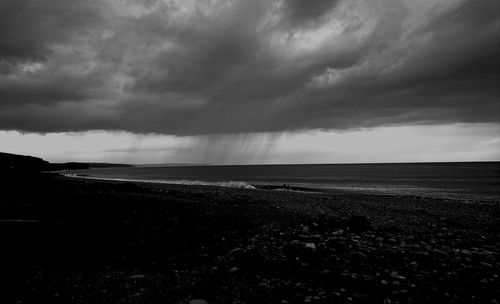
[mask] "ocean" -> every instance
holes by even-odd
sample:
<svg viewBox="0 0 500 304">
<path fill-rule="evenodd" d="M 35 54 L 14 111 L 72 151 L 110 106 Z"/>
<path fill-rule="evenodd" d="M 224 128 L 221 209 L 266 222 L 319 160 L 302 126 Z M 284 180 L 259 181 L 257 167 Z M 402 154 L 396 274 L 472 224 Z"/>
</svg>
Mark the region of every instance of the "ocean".
<svg viewBox="0 0 500 304">
<path fill-rule="evenodd" d="M 97 168 L 86 170 L 78 170 L 68 171 L 67 175 L 90 178 L 195 185 L 212 185 L 229 187 L 254 188 L 254 186 L 271 185 L 279 186 L 284 184 L 294 187 L 300 187 L 330 190 L 337 190 L 376 194 L 410 195 L 417 196 L 457 199 L 467 201 L 500 201 L 500 162 L 462 162 L 460 163 L 400 163 L 378 164 L 315 164 L 293 165 L 249 165 L 207 166 L 184 166 Z"/>
</svg>

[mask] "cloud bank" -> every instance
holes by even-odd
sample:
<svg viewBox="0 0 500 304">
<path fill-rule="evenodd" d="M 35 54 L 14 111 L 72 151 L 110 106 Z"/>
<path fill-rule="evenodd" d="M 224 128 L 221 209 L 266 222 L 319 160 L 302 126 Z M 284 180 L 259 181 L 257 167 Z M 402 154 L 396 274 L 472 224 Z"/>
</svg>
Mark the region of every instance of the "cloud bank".
<svg viewBox="0 0 500 304">
<path fill-rule="evenodd" d="M 394 125 L 465 123 L 497 123 L 500 119 L 500 43 L 500 2 L 493 0 L 319 0 L 313 1 L 215 0 L 211 1 L 171 0 L 114 1 L 98 0 L 81 1 L 73 0 L 35 1 L 2 0 L 0 7 L 0 129 L 33 132 L 55 132 L 97 130 L 121 130 L 137 133 L 154 133 L 185 135 L 291 131 L 314 129 L 347 129 Z"/>
</svg>

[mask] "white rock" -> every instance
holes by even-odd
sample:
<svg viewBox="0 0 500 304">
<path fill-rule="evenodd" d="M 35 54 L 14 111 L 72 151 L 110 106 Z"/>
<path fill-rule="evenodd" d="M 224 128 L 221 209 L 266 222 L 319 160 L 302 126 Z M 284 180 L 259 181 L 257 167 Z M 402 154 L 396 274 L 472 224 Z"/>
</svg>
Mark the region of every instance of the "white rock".
<svg viewBox="0 0 500 304">
<path fill-rule="evenodd" d="M 194 300 L 190 300 L 189 303 L 190 304 L 208 304 L 208 302 L 206 300 L 202 299 L 192 299 Z"/>
<path fill-rule="evenodd" d="M 313 243 L 305 243 L 305 248 L 314 250 L 316 249 L 316 245 Z"/>
<path fill-rule="evenodd" d="M 238 267 L 234 267 L 230 269 L 229 272 L 230 273 L 234 273 L 240 270 L 239 269 Z"/>
<path fill-rule="evenodd" d="M 145 279 L 146 277 L 147 276 L 140 274 L 136 274 L 138 275 L 133 275 L 129 277 L 132 279 Z"/>
<path fill-rule="evenodd" d="M 332 233 L 332 236 L 339 236 L 343 234 L 344 232 L 345 231 L 341 229 L 341 230 L 336 231 Z"/>
</svg>

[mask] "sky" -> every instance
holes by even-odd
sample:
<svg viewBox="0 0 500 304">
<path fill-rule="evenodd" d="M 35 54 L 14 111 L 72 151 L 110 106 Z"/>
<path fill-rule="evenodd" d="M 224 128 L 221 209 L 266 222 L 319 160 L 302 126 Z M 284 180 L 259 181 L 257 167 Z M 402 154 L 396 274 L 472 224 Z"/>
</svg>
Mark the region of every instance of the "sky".
<svg viewBox="0 0 500 304">
<path fill-rule="evenodd" d="M 39 156 L 51 161 L 92 161 L 150 163 L 199 163 L 222 164 L 447 161 L 500 160 L 500 1 L 494 0 L 173 0 L 22 0 L 1 0 L 0 7 L 0 151 Z"/>
</svg>

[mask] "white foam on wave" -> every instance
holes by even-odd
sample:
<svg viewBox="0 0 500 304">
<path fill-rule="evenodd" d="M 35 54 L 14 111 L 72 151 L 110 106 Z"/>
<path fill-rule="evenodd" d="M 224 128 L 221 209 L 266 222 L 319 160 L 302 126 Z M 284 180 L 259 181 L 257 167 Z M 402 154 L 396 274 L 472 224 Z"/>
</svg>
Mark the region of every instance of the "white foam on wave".
<svg viewBox="0 0 500 304">
<path fill-rule="evenodd" d="M 216 182 L 212 182 L 193 180 L 165 180 L 153 179 L 149 180 L 145 179 L 139 179 L 117 178 L 98 177 L 88 176 L 83 176 L 81 175 L 64 173 L 63 175 L 67 177 L 89 179 L 98 180 L 121 181 L 133 182 L 150 183 L 166 184 L 187 185 L 212 186 L 222 187 L 237 188 L 252 189 L 256 189 L 255 187 L 245 182 L 238 181 Z"/>
<path fill-rule="evenodd" d="M 166 183 L 174 184 L 193 185 L 198 185 L 215 186 L 226 187 L 235 188 L 256 189 L 255 187 L 251 185 L 244 182 L 237 181 L 219 182 L 215 182 L 195 181 L 185 180 L 182 180 L 178 181 L 166 181 Z"/>
</svg>

